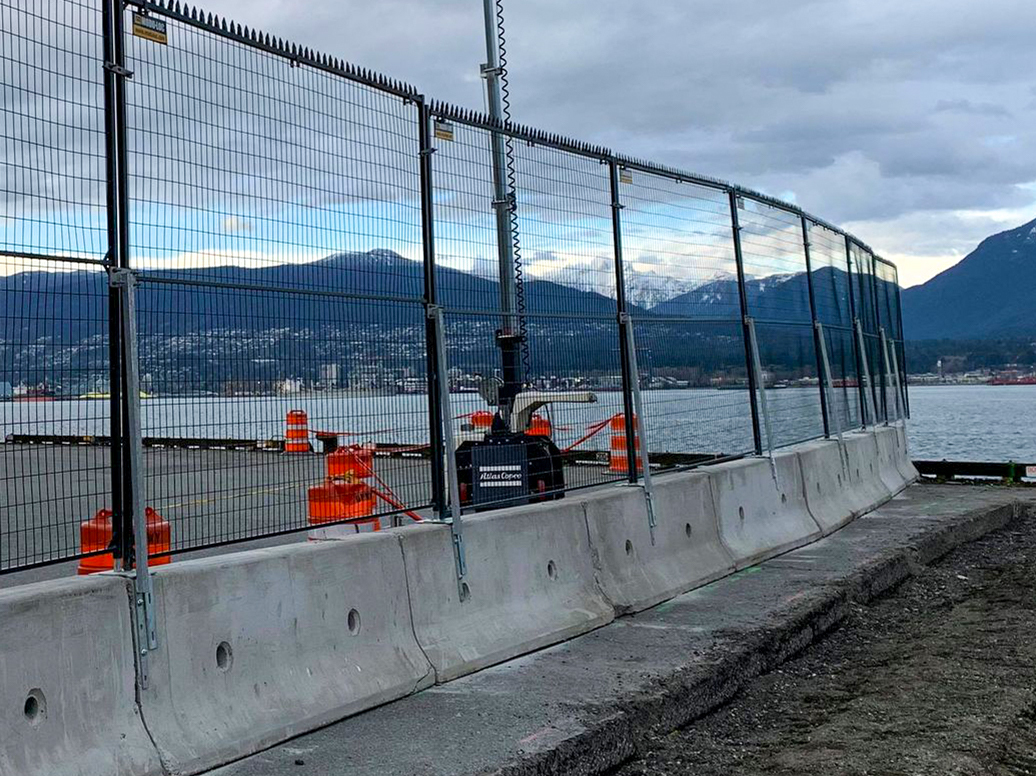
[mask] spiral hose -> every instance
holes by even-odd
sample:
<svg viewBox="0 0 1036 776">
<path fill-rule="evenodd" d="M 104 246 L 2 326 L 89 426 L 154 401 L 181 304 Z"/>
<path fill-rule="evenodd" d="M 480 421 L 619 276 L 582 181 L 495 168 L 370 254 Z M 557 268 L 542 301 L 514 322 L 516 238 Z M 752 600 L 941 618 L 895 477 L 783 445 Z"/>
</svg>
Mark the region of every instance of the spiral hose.
<svg viewBox="0 0 1036 776">
<path fill-rule="evenodd" d="M 531 360 L 528 339 L 528 326 L 526 316 L 526 305 L 516 198 L 517 180 L 513 139 L 510 135 L 504 135 L 505 141 L 506 173 L 508 196 L 510 203 L 510 224 L 513 254 L 515 285 L 516 308 L 521 346 L 521 356 L 525 379 L 529 377 Z M 511 122 L 511 111 L 507 67 L 505 31 L 502 0 L 495 0 L 498 47 L 499 76 L 502 113 L 506 124 Z"/>
</svg>

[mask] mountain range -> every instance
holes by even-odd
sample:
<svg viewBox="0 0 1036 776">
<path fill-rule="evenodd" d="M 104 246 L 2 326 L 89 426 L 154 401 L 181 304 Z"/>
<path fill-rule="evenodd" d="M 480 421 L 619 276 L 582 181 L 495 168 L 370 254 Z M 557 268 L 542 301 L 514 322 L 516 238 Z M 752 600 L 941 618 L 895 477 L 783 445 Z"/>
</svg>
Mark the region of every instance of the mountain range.
<svg viewBox="0 0 1036 776">
<path fill-rule="evenodd" d="M 909 340 L 962 339 L 972 340 L 1036 336 L 1036 219 L 1019 227 L 988 237 L 961 261 L 923 284 L 904 290 L 902 295 L 905 334 Z"/>
<path fill-rule="evenodd" d="M 364 365 L 403 377 L 423 370 L 423 264 L 381 249 L 362 252 L 340 252 L 315 262 L 246 267 L 233 265 L 147 271 L 137 287 L 138 327 L 143 368 L 179 385 L 218 384 L 252 375 L 294 375 L 314 380 L 320 364 L 343 364 L 355 373 Z M 71 272 L 26 272 L 0 277 L 0 365 L 0 382 L 98 384 L 107 370 L 108 298 L 105 273 L 95 268 Z M 743 371 L 738 285 L 734 277 L 720 274 L 697 284 L 674 283 L 667 291 L 650 272 L 641 274 L 636 299 L 652 305 L 631 304 L 630 311 L 638 321 L 638 347 L 650 368 Z M 615 286 L 601 281 L 601 292 L 585 289 L 592 276 L 564 275 L 565 283 L 533 278 L 524 283 L 532 374 L 563 374 L 571 370 L 612 375 L 618 368 Z M 492 339 L 499 324 L 499 284 L 490 278 L 439 265 L 435 277 L 438 301 L 445 309 L 450 363 L 470 372 L 490 370 L 498 359 Z M 746 293 L 751 312 L 760 322 L 766 361 L 793 369 L 813 360 L 801 350 L 811 335 L 808 286 L 804 272 L 746 279 Z M 819 308 L 824 289 L 845 292 L 846 277 L 826 267 L 814 273 Z M 769 319 L 800 326 L 766 326 Z"/>
</svg>

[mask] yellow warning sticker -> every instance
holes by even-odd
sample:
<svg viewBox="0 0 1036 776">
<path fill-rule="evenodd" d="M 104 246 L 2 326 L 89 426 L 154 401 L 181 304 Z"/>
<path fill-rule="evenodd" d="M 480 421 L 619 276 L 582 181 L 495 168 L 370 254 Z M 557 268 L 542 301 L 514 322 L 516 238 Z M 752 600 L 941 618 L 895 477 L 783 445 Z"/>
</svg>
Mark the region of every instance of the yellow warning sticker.
<svg viewBox="0 0 1036 776">
<path fill-rule="evenodd" d="M 434 123 L 434 135 L 436 139 L 448 141 L 454 141 L 454 128 L 452 123 L 440 120 L 436 120 Z"/>
<path fill-rule="evenodd" d="M 633 184 L 633 179 L 632 172 L 629 170 L 624 168 L 619 170 L 619 177 L 620 183 L 629 184 Z"/>
<path fill-rule="evenodd" d="M 155 42 L 165 45 L 168 43 L 167 28 L 166 22 L 152 17 L 143 15 L 139 13 L 134 13 L 132 21 L 132 30 L 134 35 Z"/>
</svg>

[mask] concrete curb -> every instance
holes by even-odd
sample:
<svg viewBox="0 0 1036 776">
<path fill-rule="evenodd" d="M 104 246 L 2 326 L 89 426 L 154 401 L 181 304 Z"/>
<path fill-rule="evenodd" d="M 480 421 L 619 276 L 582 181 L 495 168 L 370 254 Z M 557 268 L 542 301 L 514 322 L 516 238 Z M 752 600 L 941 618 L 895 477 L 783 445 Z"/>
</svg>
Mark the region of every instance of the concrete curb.
<svg viewBox="0 0 1036 776">
<path fill-rule="evenodd" d="M 867 603 L 890 590 L 956 548 L 1008 525 L 1025 511 L 1036 512 L 1034 505 L 1016 501 L 996 507 L 976 509 L 949 523 L 937 523 L 905 545 L 891 548 L 853 573 L 834 582 L 817 586 L 765 626 L 756 629 L 733 649 L 725 642 L 712 661 L 708 656 L 688 667 L 675 667 L 673 673 L 616 705 L 614 714 L 588 725 L 583 734 L 566 739 L 555 747 L 489 772 L 503 776 L 522 776 L 564 774 L 587 776 L 601 774 L 636 755 L 648 734 L 666 733 L 703 717 L 736 695 L 751 680 L 772 670 L 804 649 L 845 619 L 852 603 Z"/>
</svg>

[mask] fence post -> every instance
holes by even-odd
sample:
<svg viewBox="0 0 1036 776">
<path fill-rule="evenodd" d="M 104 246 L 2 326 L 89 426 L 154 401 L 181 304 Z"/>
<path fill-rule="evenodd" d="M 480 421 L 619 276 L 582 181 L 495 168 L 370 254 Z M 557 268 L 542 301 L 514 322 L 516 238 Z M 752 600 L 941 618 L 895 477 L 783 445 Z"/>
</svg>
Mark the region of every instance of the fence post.
<svg viewBox="0 0 1036 776">
<path fill-rule="evenodd" d="M 874 310 L 874 323 L 877 330 L 873 333 L 879 340 L 879 350 L 882 346 L 879 335 L 882 329 L 879 302 L 877 290 L 877 262 L 875 256 L 871 252 L 870 257 L 870 284 Z M 888 378 L 884 364 L 884 359 L 877 358 L 878 377 L 880 384 L 881 410 L 883 419 L 887 426 L 889 420 L 888 393 Z"/>
<path fill-rule="evenodd" d="M 626 336 L 625 328 L 633 323 L 628 318 L 628 305 L 626 297 L 621 230 L 621 211 L 623 207 L 619 194 L 619 174 L 618 165 L 614 158 L 608 158 L 611 197 L 614 262 L 616 277 L 617 317 L 619 340 L 620 366 L 623 378 L 622 383 L 623 407 L 625 423 L 626 455 L 629 483 L 637 483 L 637 466 L 635 414 L 633 403 L 633 381 L 639 381 L 639 374 L 635 367 L 635 353 L 630 352 L 630 343 L 632 339 Z"/>
<path fill-rule="evenodd" d="M 829 418 L 830 410 L 823 381 L 823 368 L 821 352 L 821 345 L 819 338 L 822 334 L 822 330 L 817 327 L 819 321 L 817 310 L 811 262 L 811 245 L 809 237 L 809 223 L 805 216 L 801 214 L 801 221 L 809 300 L 814 341 L 814 346 L 824 434 L 825 438 L 830 437 L 830 422 Z"/>
<path fill-rule="evenodd" d="M 124 479 L 127 486 L 124 504 L 132 522 L 132 536 L 134 540 L 134 551 L 127 569 L 135 567 L 134 582 L 134 605 L 138 678 L 142 689 L 148 687 L 148 652 L 157 648 L 157 633 L 152 581 L 149 572 L 149 549 L 143 475 L 143 438 L 140 413 L 140 394 L 135 295 L 136 278 L 132 270 L 124 267 L 111 272 L 111 284 L 121 295 L 123 348 L 124 387 L 123 418 L 126 444 L 124 462 L 127 475 Z"/>
<path fill-rule="evenodd" d="M 853 275 L 851 239 L 848 235 L 844 235 L 850 311 L 853 333 L 852 340 L 855 359 L 860 409 L 860 421 L 861 427 L 866 428 L 867 422 L 867 403 L 866 396 L 867 388 L 864 383 L 864 371 L 863 367 L 865 355 L 861 350 L 863 343 L 860 334 L 860 324 L 857 314 L 855 303 L 856 292 Z"/>
<path fill-rule="evenodd" d="M 444 444 L 446 448 L 446 457 L 448 476 L 450 525 L 459 595 L 459 600 L 463 601 L 468 597 L 464 580 L 466 573 L 466 558 L 463 536 L 462 507 L 453 433 L 452 422 L 449 418 L 450 413 L 443 311 L 441 307 L 431 304 L 427 309 L 427 316 L 431 320 L 434 333 L 434 344 L 436 355 L 438 390 L 442 415 L 447 419 L 442 427 Z"/>
<path fill-rule="evenodd" d="M 452 422 L 448 414 L 444 417 L 439 393 L 438 364 L 435 322 L 428 314 L 429 308 L 437 304 L 435 265 L 433 181 L 432 155 L 435 149 L 431 141 L 431 116 L 425 99 L 422 94 L 416 98 L 420 151 L 420 197 L 423 255 L 426 353 L 431 484 L 431 498 L 434 511 L 441 518 L 445 515 L 446 508 L 444 463 L 446 452 L 443 445 L 443 424 Z"/>
<path fill-rule="evenodd" d="M 117 125 L 120 114 L 118 108 L 122 77 L 112 65 L 121 63 L 116 44 L 122 33 L 122 18 L 121 3 L 111 0 L 102 0 L 102 68 L 104 103 L 107 242 L 106 268 L 109 273 L 123 265 L 121 214 L 120 209 L 120 184 L 124 184 L 124 179 L 120 179 L 120 160 Z M 110 450 L 110 493 L 112 509 L 112 539 L 109 546 L 117 567 L 123 566 L 130 558 L 132 534 L 127 528 L 123 506 L 122 421 L 122 354 L 121 333 L 122 319 L 120 295 L 114 287 L 109 286 L 108 299 Z"/>
<path fill-rule="evenodd" d="M 129 261 L 129 212 L 126 129 L 126 82 L 133 74 L 125 67 L 124 46 L 124 6 L 122 0 L 105 0 L 102 15 L 103 28 L 107 206 L 109 298 L 109 310 L 116 315 L 109 331 L 118 339 L 110 344 L 113 361 L 110 372 L 118 377 L 111 384 L 113 424 L 112 430 L 113 506 L 118 504 L 118 511 L 113 509 L 113 549 L 123 572 L 133 571 L 133 583 L 136 669 L 139 686 L 147 689 L 149 679 L 148 654 L 158 646 L 152 582 L 148 569 L 148 540 L 143 478 L 143 438 L 141 422 L 136 320 L 135 279 Z"/>
<path fill-rule="evenodd" d="M 759 414 L 756 398 L 758 388 L 754 368 L 747 293 L 741 241 L 741 229 L 738 214 L 741 199 L 735 188 L 729 188 L 728 191 L 734 249 L 742 324 L 746 371 L 750 398 L 750 404 L 755 454 L 762 455 L 763 445 Z"/>
<path fill-rule="evenodd" d="M 903 328 L 902 315 L 901 289 L 898 280 L 898 267 L 896 270 L 896 292 L 898 329 L 900 338 L 903 348 L 902 358 L 901 363 L 899 358 L 898 349 L 896 350 L 897 358 L 896 368 L 899 373 L 901 382 L 904 406 L 904 412 L 906 420 L 910 418 L 910 412 L 905 344 L 905 332 Z"/>
</svg>

